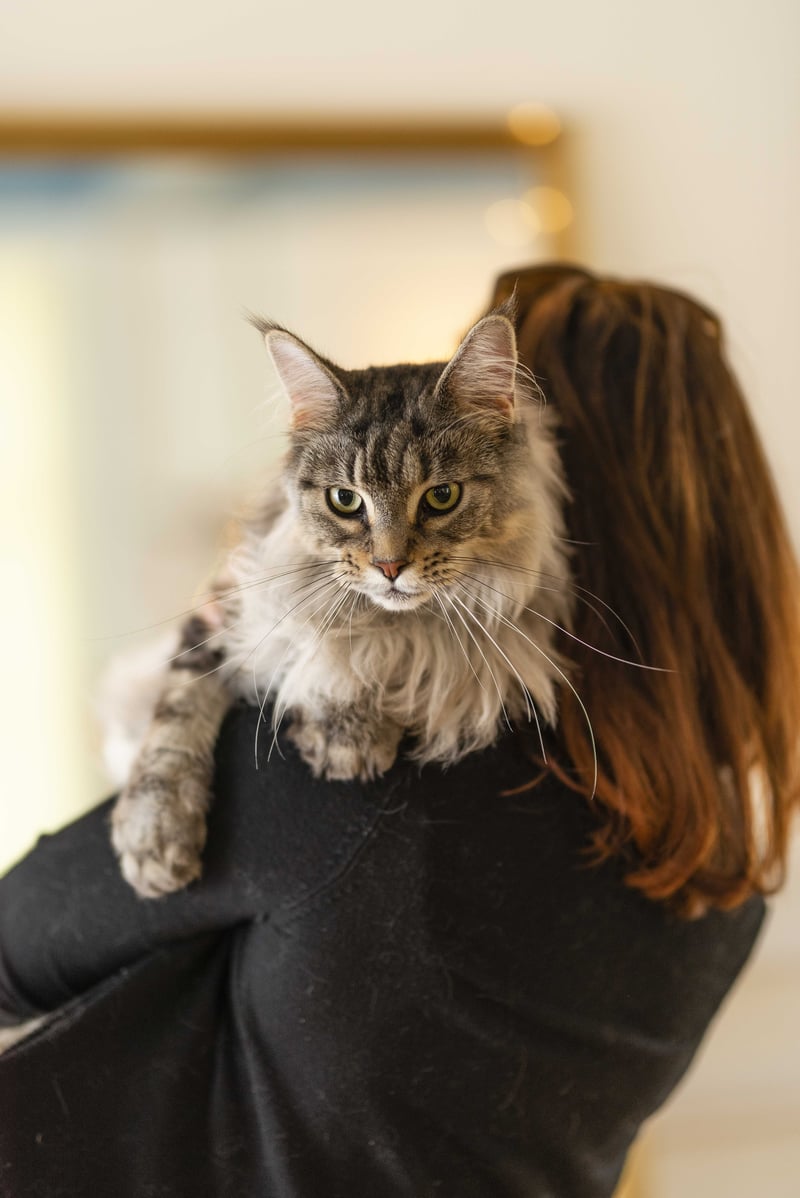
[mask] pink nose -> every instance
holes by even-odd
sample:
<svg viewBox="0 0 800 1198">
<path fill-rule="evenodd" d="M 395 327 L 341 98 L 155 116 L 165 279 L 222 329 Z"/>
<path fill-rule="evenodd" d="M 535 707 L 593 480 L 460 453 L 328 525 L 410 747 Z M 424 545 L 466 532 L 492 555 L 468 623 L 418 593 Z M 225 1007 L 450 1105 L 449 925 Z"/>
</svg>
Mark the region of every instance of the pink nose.
<svg viewBox="0 0 800 1198">
<path fill-rule="evenodd" d="M 384 561 L 373 559 L 372 563 L 376 568 L 380 569 L 386 578 L 392 580 L 396 579 L 399 574 L 409 563 L 404 560 Z"/>
</svg>

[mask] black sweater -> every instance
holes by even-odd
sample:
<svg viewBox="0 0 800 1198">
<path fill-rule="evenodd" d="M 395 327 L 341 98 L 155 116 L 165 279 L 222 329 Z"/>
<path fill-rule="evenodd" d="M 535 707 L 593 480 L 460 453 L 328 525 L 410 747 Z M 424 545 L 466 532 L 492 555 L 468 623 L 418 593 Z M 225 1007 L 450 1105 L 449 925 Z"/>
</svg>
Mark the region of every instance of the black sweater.
<svg viewBox="0 0 800 1198">
<path fill-rule="evenodd" d="M 4 1198 L 507 1198 L 598 1198 L 611 1193 L 636 1130 L 683 1075 L 714 1013 L 746 960 L 764 915 L 761 901 L 687 924 L 622 885 L 620 863 L 587 868 L 584 851 L 594 818 L 589 803 L 551 779 L 517 795 L 507 794 L 537 773 L 519 735 L 446 771 L 400 761 L 383 780 L 370 785 L 318 783 L 287 746 L 257 771 L 253 766 L 254 710 L 238 709 L 223 729 L 203 881 L 165 900 L 139 900 L 121 879 L 109 845 L 106 804 L 49 838 L 0 883 L 0 1007 L 17 1018 L 66 1004 L 54 1021 L 0 1059 L 0 1192 Z"/>
</svg>

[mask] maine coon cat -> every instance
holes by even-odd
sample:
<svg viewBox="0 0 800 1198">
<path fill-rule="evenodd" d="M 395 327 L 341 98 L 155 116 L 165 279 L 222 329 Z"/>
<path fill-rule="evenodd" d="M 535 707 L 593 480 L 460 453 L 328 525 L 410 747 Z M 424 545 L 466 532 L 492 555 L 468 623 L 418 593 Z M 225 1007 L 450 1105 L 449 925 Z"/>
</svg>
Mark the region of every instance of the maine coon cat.
<svg viewBox="0 0 800 1198">
<path fill-rule="evenodd" d="M 475 324 L 449 362 L 342 370 L 278 325 L 257 321 L 291 403 L 289 450 L 279 479 L 213 585 L 213 598 L 183 626 L 177 651 L 163 675 L 152 718 L 113 814 L 113 842 L 126 878 L 142 896 L 155 896 L 180 888 L 200 874 L 215 741 L 225 712 L 236 697 L 271 709 L 273 727 L 282 723 L 313 773 L 332 779 L 373 778 L 390 768 L 405 735 L 418 761 L 449 763 L 494 741 L 503 722 L 555 719 L 555 684 L 564 673 L 551 645 L 554 627 L 570 620 L 561 506 L 565 493 L 549 417 L 518 358 L 510 311 L 501 309 Z"/>
</svg>

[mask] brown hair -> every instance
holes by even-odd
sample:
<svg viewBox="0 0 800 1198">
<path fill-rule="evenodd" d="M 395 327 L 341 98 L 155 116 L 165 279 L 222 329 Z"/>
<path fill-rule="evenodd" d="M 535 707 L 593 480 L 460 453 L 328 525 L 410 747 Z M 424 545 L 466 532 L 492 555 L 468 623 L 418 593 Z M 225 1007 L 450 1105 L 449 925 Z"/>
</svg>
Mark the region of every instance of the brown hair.
<svg viewBox="0 0 800 1198">
<path fill-rule="evenodd" d="M 790 812 L 800 796 L 800 591 L 797 567 L 768 465 L 742 396 L 722 353 L 720 323 L 711 313 L 684 295 L 657 286 L 598 278 L 579 268 L 558 265 L 511 272 L 498 279 L 494 306 L 516 294 L 520 358 L 533 371 L 560 419 L 563 458 L 572 499 L 567 514 L 576 593 L 575 636 L 600 649 L 662 668 L 663 673 L 620 664 L 565 638 L 560 648 L 573 663 L 572 677 L 591 718 L 597 745 L 598 775 L 595 797 L 602 818 L 593 844 L 598 857 L 629 856 L 628 883 L 655 899 L 670 899 L 689 915 L 713 906 L 732 907 L 753 893 L 774 891 L 783 879 Z M 586 718 L 566 686 L 561 694 L 556 773 L 587 796 L 592 792 L 594 753 Z"/>
</svg>

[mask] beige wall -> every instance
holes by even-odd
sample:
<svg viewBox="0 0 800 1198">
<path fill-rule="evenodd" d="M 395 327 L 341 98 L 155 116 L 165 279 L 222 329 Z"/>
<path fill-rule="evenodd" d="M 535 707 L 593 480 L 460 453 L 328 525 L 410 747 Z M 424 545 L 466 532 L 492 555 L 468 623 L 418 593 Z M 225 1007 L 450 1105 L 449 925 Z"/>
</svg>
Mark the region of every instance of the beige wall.
<svg viewBox="0 0 800 1198">
<path fill-rule="evenodd" d="M 665 6 L 634 0 L 564 0 L 546 5 L 529 0 L 462 0 L 461 4 L 408 0 L 391 14 L 365 0 L 279 5 L 233 0 L 223 5 L 186 0 L 104 3 L 100 0 L 74 0 L 68 7 L 45 0 L 0 3 L 0 108 L 185 108 L 374 113 L 405 111 L 502 115 L 509 106 L 529 97 L 548 101 L 560 111 L 573 130 L 574 181 L 580 204 L 575 248 L 584 260 L 608 270 L 652 275 L 696 291 L 725 315 L 736 359 L 759 417 L 794 520 L 800 526 L 800 472 L 793 468 L 800 437 L 800 414 L 794 398 L 800 366 L 795 324 L 800 312 L 800 267 L 795 215 L 800 208 L 800 80 L 796 48 L 800 40 L 800 8 L 791 0 L 676 0 Z"/>
<path fill-rule="evenodd" d="M 675 0 L 663 6 L 636 0 L 567 0 L 547 5 L 517 0 L 463 0 L 459 5 L 408 0 L 387 18 L 381 6 L 361 0 L 274 6 L 261 1 L 141 0 L 74 0 L 66 6 L 47 0 L 0 0 L 0 108 L 211 109 L 372 114 L 400 112 L 498 116 L 523 99 L 542 99 L 560 111 L 569 131 L 573 194 L 578 208 L 573 247 L 585 262 L 610 271 L 649 276 L 692 290 L 722 313 L 732 350 L 768 446 L 796 535 L 800 540 L 800 409 L 796 395 L 800 373 L 800 269 L 797 216 L 800 211 L 800 6 L 789 0 Z M 800 1057 L 792 1013 L 800 1008 L 800 893 L 782 901 L 757 964 L 719 1023 L 700 1067 L 649 1139 L 637 1192 L 652 1198 L 788 1196 L 800 1171 L 796 1129 L 800 1122 Z M 62 511 L 49 514 L 54 536 L 65 544 Z"/>
</svg>

